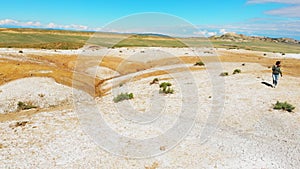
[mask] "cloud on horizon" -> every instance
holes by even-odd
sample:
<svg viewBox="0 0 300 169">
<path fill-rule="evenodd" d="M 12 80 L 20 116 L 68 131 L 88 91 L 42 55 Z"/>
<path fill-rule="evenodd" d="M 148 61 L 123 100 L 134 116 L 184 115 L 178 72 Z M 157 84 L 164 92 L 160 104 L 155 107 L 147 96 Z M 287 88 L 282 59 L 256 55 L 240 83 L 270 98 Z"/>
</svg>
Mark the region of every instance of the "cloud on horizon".
<svg viewBox="0 0 300 169">
<path fill-rule="evenodd" d="M 229 24 L 219 25 L 198 25 L 197 27 L 201 30 L 208 30 L 214 32 L 218 32 L 218 34 L 216 35 L 224 34 L 228 32 L 233 32 L 250 36 L 265 36 L 277 38 L 283 37 L 287 37 L 296 39 L 300 40 L 300 25 L 298 20 L 291 20 L 264 18 L 255 18 L 249 20 L 245 22 Z"/>
<path fill-rule="evenodd" d="M 75 30 L 82 31 L 93 31 L 91 30 L 97 31 L 101 29 L 102 28 L 91 28 L 87 26 L 83 25 L 72 24 L 68 25 L 55 24 L 55 23 L 42 24 L 41 22 L 35 21 L 28 21 L 26 22 L 9 19 L 2 19 L 4 20 L 0 20 L 0 26 L 9 27 L 19 27 L 36 28 L 42 28 L 59 29 Z"/>
<path fill-rule="evenodd" d="M 183 28 L 181 29 L 186 29 L 188 33 L 188 31 L 193 31 L 189 36 L 201 36 L 206 37 L 225 34 L 229 32 L 233 32 L 250 36 L 258 36 L 281 37 L 289 37 L 294 38 L 300 40 L 300 25 L 298 20 L 291 20 L 263 18 L 254 18 L 242 23 L 227 24 L 221 25 L 197 25 L 198 32 L 193 30 L 195 29 L 190 30 Z M 109 30 L 104 29 L 106 28 L 93 28 L 83 25 L 72 24 L 68 25 L 63 25 L 54 23 L 50 23 L 44 24 L 38 21 L 26 21 L 26 22 L 9 19 L 0 20 L 0 27 L 15 27 L 38 28 L 63 29 L 69 30 L 88 31 L 104 31 L 113 32 L 115 31 Z M 133 33 L 129 29 L 127 33 Z M 174 31 L 178 29 L 170 29 Z M 178 34 L 178 32 L 174 32 L 174 34 Z M 169 32 L 166 29 L 165 32 Z M 149 34 L 149 30 L 147 28 L 148 32 Z M 115 32 L 118 32 L 117 29 Z"/>
<path fill-rule="evenodd" d="M 4 20 L 0 20 L 0 25 L 10 25 L 15 26 L 28 27 L 26 26 L 31 27 L 37 27 L 42 26 L 40 22 L 31 21 L 27 22 L 22 22 L 10 19 L 2 19 Z"/>
<path fill-rule="evenodd" d="M 300 1 L 298 0 L 248 0 L 247 3 L 248 4 L 256 4 L 271 3 L 275 3 L 286 4 L 290 6 L 286 7 L 270 10 L 266 11 L 265 13 L 269 15 L 283 16 L 284 17 L 300 18 Z"/>
<path fill-rule="evenodd" d="M 248 23 L 241 25 L 244 25 L 244 30 L 254 31 L 252 32 L 255 33 L 261 33 L 259 34 L 266 33 L 272 35 L 280 35 L 283 37 L 291 37 L 295 38 L 300 39 L 300 0 L 247 0 L 247 4 L 258 4 L 256 5 L 270 3 L 284 4 L 285 6 L 278 8 L 270 10 L 265 11 L 264 13 L 268 15 L 273 16 L 272 18 L 252 18 L 254 19 L 248 21 Z"/>
<path fill-rule="evenodd" d="M 283 3 L 296 4 L 300 4 L 300 1 L 298 0 L 248 0 L 247 3 Z"/>
</svg>

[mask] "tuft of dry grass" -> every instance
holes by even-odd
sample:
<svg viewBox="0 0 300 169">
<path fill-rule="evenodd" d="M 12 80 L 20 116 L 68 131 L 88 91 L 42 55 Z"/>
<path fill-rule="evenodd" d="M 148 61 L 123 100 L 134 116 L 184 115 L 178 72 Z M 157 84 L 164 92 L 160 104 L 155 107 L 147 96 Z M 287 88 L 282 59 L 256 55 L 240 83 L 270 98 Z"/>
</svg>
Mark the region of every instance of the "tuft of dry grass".
<svg viewBox="0 0 300 169">
<path fill-rule="evenodd" d="M 157 162 L 152 162 L 154 163 L 150 166 L 145 166 L 145 169 L 157 169 L 159 167 L 159 163 Z"/>
</svg>

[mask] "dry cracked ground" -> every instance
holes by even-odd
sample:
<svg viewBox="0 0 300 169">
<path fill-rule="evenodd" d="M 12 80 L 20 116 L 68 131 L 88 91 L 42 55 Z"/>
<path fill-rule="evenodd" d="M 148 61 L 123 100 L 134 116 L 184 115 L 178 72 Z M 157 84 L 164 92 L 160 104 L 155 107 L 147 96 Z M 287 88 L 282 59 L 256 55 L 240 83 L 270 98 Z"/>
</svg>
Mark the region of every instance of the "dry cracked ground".
<svg viewBox="0 0 300 169">
<path fill-rule="evenodd" d="M 57 50 L 9 49 L 0 49 L 0 168 L 158 168 L 292 168 L 299 168 L 300 164 L 300 76 L 300 60 L 274 53 L 266 53 L 240 50 L 168 48 L 123 48 L 107 49 L 103 48 L 67 51 Z M 185 125 L 193 124 L 191 130 L 183 135 L 174 135 L 147 147 L 141 147 L 133 142 L 128 142 L 122 147 L 123 141 L 121 137 L 144 140 L 156 138 L 169 132 L 180 118 L 186 119 Z M 277 89 L 267 85 L 272 82 L 270 68 L 278 60 L 282 61 L 284 75 L 280 80 Z M 296 107 L 292 112 L 274 110 L 273 105 L 278 101 L 286 101 Z M 171 82 L 174 94 L 159 94 L 159 84 L 163 82 Z M 134 99 L 116 103 L 112 99 L 122 92 L 133 93 Z M 92 133 L 105 124 L 110 129 Z M 206 66 L 193 66 L 202 59 Z M 144 149 L 149 150 L 152 154 L 138 154 Z M 99 117 L 103 118 L 100 124 L 92 123 Z M 181 141 L 174 145 L 172 141 L 184 136 Z M 159 83 L 150 85 L 154 78 L 158 78 Z M 223 72 L 228 72 L 229 76 L 218 76 Z M 236 69 L 240 69 L 241 73 L 231 74 Z M 109 138 L 116 132 L 120 137 Z M 137 156 L 147 158 L 131 158 L 132 154 Z M 181 114 L 193 116 L 182 117 Z M 104 142 L 109 144 L 99 145 Z"/>
</svg>

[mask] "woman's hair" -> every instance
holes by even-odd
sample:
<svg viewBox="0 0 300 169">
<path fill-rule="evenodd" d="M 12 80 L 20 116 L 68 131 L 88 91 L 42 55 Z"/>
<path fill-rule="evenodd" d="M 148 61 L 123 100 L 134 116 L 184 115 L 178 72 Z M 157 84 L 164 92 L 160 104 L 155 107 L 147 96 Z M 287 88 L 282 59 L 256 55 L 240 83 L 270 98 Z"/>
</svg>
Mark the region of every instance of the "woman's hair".
<svg viewBox="0 0 300 169">
<path fill-rule="evenodd" d="M 276 65 L 279 65 L 281 62 L 282 61 L 276 61 Z"/>
</svg>

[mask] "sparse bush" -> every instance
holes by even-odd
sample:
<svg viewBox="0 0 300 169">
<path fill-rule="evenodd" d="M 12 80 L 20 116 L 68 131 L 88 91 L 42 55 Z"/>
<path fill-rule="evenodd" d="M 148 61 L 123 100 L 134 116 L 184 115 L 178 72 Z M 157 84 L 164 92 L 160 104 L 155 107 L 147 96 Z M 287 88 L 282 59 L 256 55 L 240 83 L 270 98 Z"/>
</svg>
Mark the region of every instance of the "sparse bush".
<svg viewBox="0 0 300 169">
<path fill-rule="evenodd" d="M 195 63 L 194 66 L 204 66 L 205 64 L 201 61 L 199 61 Z"/>
<path fill-rule="evenodd" d="M 19 53 L 23 53 L 22 49 L 21 51 L 20 49 Z"/>
<path fill-rule="evenodd" d="M 164 82 L 160 84 L 159 87 L 165 89 L 168 87 L 172 86 L 172 84 L 168 82 Z"/>
<path fill-rule="evenodd" d="M 268 54 L 264 53 L 263 56 L 266 56 Z"/>
<path fill-rule="evenodd" d="M 223 72 L 219 75 L 222 76 L 228 76 L 229 75 L 228 72 Z"/>
<path fill-rule="evenodd" d="M 30 121 L 19 121 L 21 122 L 16 122 L 15 125 L 15 127 L 22 127 L 26 126 L 26 124 Z"/>
<path fill-rule="evenodd" d="M 112 100 L 116 103 L 124 100 L 126 100 L 133 99 L 134 97 L 133 98 L 133 93 L 122 93 L 120 94 Z"/>
<path fill-rule="evenodd" d="M 173 94 L 174 92 L 175 91 L 171 88 L 172 84 L 168 82 L 164 82 L 160 84 L 159 87 L 161 88 L 159 92 L 162 93 L 169 94 Z"/>
<path fill-rule="evenodd" d="M 281 110 L 285 110 L 289 112 L 291 112 L 296 108 L 294 106 L 286 102 L 281 102 L 277 101 L 273 108 L 274 109 L 279 110 L 283 109 Z"/>
<path fill-rule="evenodd" d="M 40 97 L 42 98 L 46 95 L 41 93 L 37 95 L 39 96 Z"/>
<path fill-rule="evenodd" d="M 152 81 L 151 83 L 150 81 L 150 85 L 155 84 L 156 84 L 160 81 L 159 80 L 158 78 L 154 78 Z"/>
<path fill-rule="evenodd" d="M 241 70 L 239 69 L 235 69 L 233 72 L 233 74 L 236 74 L 241 73 Z"/>
<path fill-rule="evenodd" d="M 245 66 L 245 63 L 243 63 L 242 66 Z"/>
<path fill-rule="evenodd" d="M 282 53 L 282 56 L 286 55 L 284 54 L 286 53 Z"/>
<path fill-rule="evenodd" d="M 18 104 L 18 110 L 27 110 L 35 108 L 37 108 L 37 106 L 35 106 L 31 103 L 26 103 L 19 101 Z"/>
</svg>

